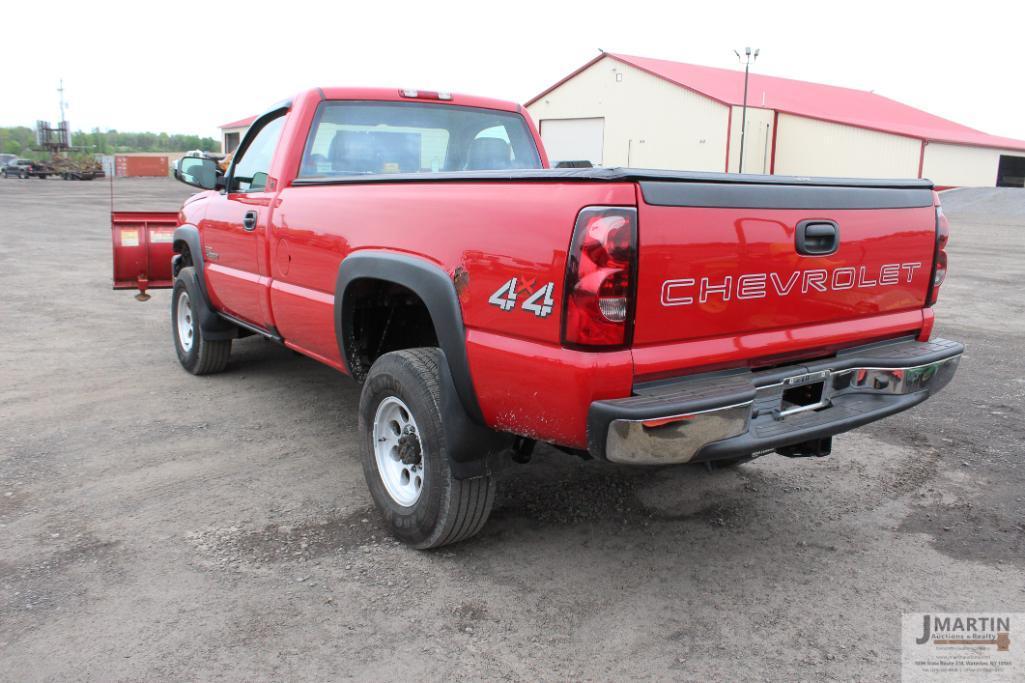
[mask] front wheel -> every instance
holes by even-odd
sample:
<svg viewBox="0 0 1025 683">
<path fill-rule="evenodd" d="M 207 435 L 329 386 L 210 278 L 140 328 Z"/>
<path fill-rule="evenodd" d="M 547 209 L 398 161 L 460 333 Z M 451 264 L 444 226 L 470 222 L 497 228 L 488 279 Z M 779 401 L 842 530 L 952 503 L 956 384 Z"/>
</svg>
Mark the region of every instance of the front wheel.
<svg viewBox="0 0 1025 683">
<path fill-rule="evenodd" d="M 195 303 L 202 294 L 198 289 L 192 266 L 181 270 L 175 282 L 172 294 L 171 319 L 172 334 L 176 352 L 181 365 L 190 373 L 196 375 L 212 374 L 223 371 L 227 365 L 231 348 L 231 339 L 221 340 L 208 340 L 204 338 L 199 322 Z"/>
<path fill-rule="evenodd" d="M 393 533 L 399 540 L 419 549 L 433 548 L 461 541 L 478 533 L 489 516 L 495 498 L 495 482 L 490 475 L 460 480 L 455 478 L 451 470 L 441 407 L 439 372 L 447 371 L 443 355 L 437 348 L 417 348 L 383 354 L 371 367 L 360 397 L 359 428 L 363 442 L 362 457 L 364 473 L 372 498 Z"/>
</svg>

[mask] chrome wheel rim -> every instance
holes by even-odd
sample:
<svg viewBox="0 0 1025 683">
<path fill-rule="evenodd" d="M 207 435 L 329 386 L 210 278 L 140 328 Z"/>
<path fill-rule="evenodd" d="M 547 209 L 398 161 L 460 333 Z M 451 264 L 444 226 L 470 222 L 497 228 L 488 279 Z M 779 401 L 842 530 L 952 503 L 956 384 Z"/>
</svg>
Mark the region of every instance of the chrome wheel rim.
<svg viewBox="0 0 1025 683">
<path fill-rule="evenodd" d="M 390 497 L 401 506 L 409 507 L 415 504 L 421 495 L 425 478 L 424 459 L 426 455 L 423 450 L 417 425 L 410 410 L 399 398 L 390 395 L 378 405 L 375 416 L 372 436 L 378 472 L 384 486 Z"/>
<path fill-rule="evenodd" d="M 194 323 L 191 309 L 189 295 L 185 290 L 179 294 L 177 307 L 176 318 L 179 344 L 186 353 L 190 352 L 194 342 Z"/>
</svg>

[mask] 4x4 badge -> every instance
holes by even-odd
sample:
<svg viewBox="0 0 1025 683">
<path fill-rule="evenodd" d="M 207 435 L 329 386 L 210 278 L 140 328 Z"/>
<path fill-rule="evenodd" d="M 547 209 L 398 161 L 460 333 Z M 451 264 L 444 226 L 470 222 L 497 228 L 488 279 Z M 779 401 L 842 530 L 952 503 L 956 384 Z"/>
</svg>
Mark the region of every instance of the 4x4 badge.
<svg viewBox="0 0 1025 683">
<path fill-rule="evenodd" d="M 554 288 L 554 282 L 550 282 L 533 291 L 533 279 L 519 286 L 520 279 L 513 277 L 507 281 L 489 297 L 488 303 L 497 306 L 504 311 L 510 311 L 515 308 L 518 296 L 521 291 L 532 292 L 522 305 L 522 309 L 534 313 L 537 317 L 544 318 L 553 312 L 555 303 L 552 295 Z"/>
</svg>

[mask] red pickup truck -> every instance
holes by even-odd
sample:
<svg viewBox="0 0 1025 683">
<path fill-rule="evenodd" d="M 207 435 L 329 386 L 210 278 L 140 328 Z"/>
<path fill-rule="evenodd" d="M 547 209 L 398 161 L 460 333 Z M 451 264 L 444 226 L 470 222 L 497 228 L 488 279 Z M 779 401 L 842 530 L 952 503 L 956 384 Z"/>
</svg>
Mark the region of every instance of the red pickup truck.
<svg viewBox="0 0 1025 683">
<path fill-rule="evenodd" d="M 630 464 L 737 463 L 773 451 L 792 457 L 828 455 L 831 436 L 912 407 L 943 387 L 955 372 L 963 346 L 931 336 L 934 304 L 946 271 L 948 226 L 930 182 L 921 180 L 857 180 L 594 168 L 550 169 L 537 131 L 522 107 L 511 103 L 443 93 L 370 89 L 312 89 L 257 117 L 223 176 L 212 160 L 187 157 L 178 162 L 176 178 L 206 190 L 188 199 L 178 215 L 116 214 L 114 218 L 115 287 L 172 287 L 172 337 L 182 366 L 193 374 L 224 371 L 234 339 L 257 333 L 348 374 L 363 385 L 359 408 L 364 472 L 374 500 L 396 537 L 421 549 L 455 542 L 477 533 L 490 513 L 499 463 L 527 460 L 537 440 L 585 457 Z"/>
</svg>

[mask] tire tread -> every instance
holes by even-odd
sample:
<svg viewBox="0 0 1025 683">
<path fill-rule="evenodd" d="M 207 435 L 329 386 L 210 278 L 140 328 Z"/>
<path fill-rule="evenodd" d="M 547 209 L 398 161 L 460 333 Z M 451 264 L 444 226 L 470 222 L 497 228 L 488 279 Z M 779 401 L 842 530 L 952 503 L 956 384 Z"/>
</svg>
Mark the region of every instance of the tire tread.
<svg viewBox="0 0 1025 683">
<path fill-rule="evenodd" d="M 183 356 L 184 351 L 175 343 L 179 359 L 186 370 L 195 375 L 204 375 L 222 372 L 227 367 L 233 340 L 206 340 L 197 320 L 195 322 L 194 355 Z M 172 339 L 176 340 L 175 308 L 177 305 L 180 288 L 187 290 L 191 300 L 203 294 L 194 286 L 187 284 L 194 279 L 194 266 L 186 266 L 179 272 L 173 288 L 171 313 Z M 195 318 L 195 307 L 193 313 Z"/>
<path fill-rule="evenodd" d="M 447 478 L 448 495 L 443 497 L 443 505 L 439 513 L 437 521 L 428 537 L 413 545 L 419 549 L 428 549 L 456 543 L 471 537 L 481 531 L 489 516 L 495 500 L 495 480 L 490 474 L 475 478 L 459 480 L 449 474 Z M 437 415 L 441 415 L 440 373 L 444 367 L 440 350 L 432 346 L 398 351 L 388 354 L 398 356 L 422 382 L 421 388 L 426 391 Z"/>
<path fill-rule="evenodd" d="M 219 373 L 226 368 L 230 355 L 232 343 L 231 340 L 223 340 L 209 341 L 204 339 L 201 343 L 199 361 L 196 369 L 195 374 L 199 375 Z"/>
<path fill-rule="evenodd" d="M 441 533 L 432 534 L 438 541 L 423 547 L 435 547 L 460 542 L 478 533 L 489 516 L 494 500 L 494 483 L 490 475 L 478 478 L 463 480 L 450 480 L 449 484 L 452 490 L 452 504 L 443 514 L 443 518 L 439 525 Z M 434 348 L 416 348 L 398 352 L 404 354 L 420 375 L 426 379 L 425 385 L 436 407 L 440 410 L 440 352 Z"/>
</svg>

